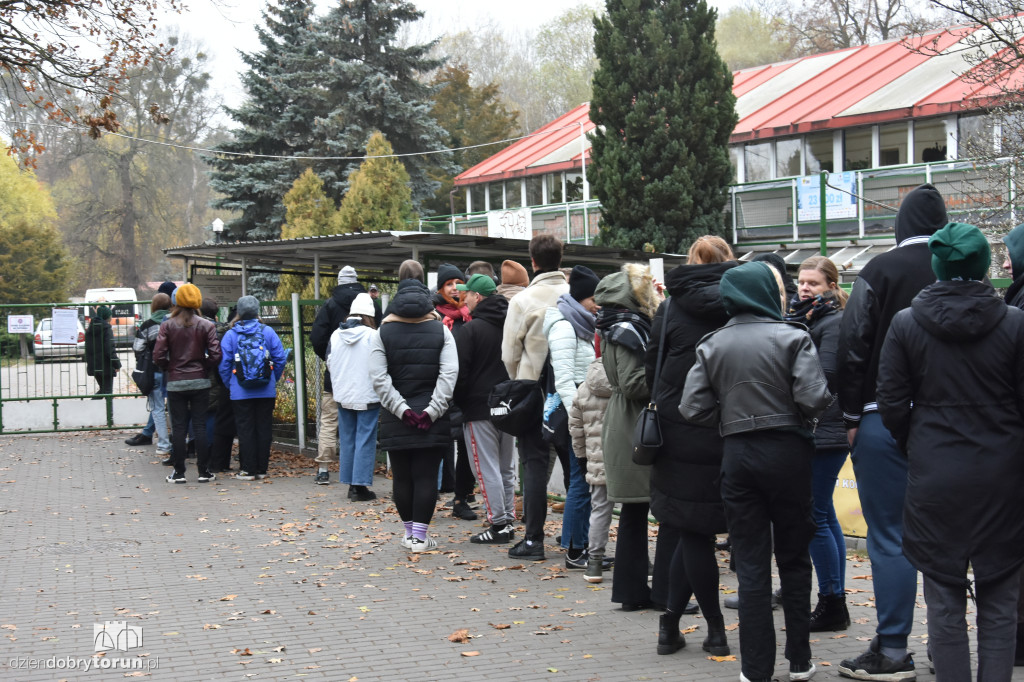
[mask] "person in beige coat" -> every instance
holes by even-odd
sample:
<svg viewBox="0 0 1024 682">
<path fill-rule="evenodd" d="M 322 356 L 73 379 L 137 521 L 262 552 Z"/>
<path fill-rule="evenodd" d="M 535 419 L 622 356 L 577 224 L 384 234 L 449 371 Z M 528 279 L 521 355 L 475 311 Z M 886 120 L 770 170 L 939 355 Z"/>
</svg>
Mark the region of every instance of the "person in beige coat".
<svg viewBox="0 0 1024 682">
<path fill-rule="evenodd" d="M 602 583 L 606 550 L 614 503 L 608 500 L 602 444 L 602 425 L 612 389 L 599 355 L 588 367 L 586 378 L 579 388 L 569 411 L 569 428 L 572 439 L 573 452 L 580 458 L 586 460 L 586 481 L 590 485 L 591 503 L 588 562 L 584 577 L 587 582 Z"/>
<path fill-rule="evenodd" d="M 528 245 L 535 277 L 528 287 L 511 299 L 503 331 L 502 358 L 510 378 L 514 380 L 540 380 L 548 355 L 548 344 L 543 325 L 548 308 L 556 305 L 560 296 L 569 293 L 568 283 L 560 270 L 563 244 L 553 235 L 542 234 L 534 237 Z M 549 447 L 542 437 L 541 414 L 537 414 L 536 432 L 518 438 L 519 453 L 523 468 L 523 492 L 526 523 L 524 538 L 508 551 L 511 558 L 541 561 L 545 559 L 543 545 L 544 532 L 543 527 L 546 516 L 547 470 Z"/>
</svg>

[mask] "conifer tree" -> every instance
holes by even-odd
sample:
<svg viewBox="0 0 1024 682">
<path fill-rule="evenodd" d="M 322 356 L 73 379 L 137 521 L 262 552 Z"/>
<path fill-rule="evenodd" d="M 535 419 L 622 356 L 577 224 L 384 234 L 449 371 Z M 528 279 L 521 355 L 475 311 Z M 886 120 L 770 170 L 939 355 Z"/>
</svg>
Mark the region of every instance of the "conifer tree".
<svg viewBox="0 0 1024 682">
<path fill-rule="evenodd" d="M 648 243 L 659 251 L 684 251 L 693 240 L 704 234 L 725 234 L 722 211 L 726 198 L 725 189 L 731 176 L 727 143 L 737 120 L 731 74 L 716 51 L 715 30 L 716 12 L 703 0 L 606 0 L 607 14 L 595 20 L 595 53 L 601 63 L 594 76 L 590 118 L 599 127 L 592 135 L 592 164 L 588 166 L 588 180 L 602 204 L 602 229 L 599 244 L 639 249 Z"/>
<path fill-rule="evenodd" d="M 281 237 L 285 239 L 327 235 L 332 233 L 337 221 L 335 202 L 325 194 L 322 181 L 311 169 L 307 168 L 284 197 L 286 220 L 282 228 Z M 314 295 L 313 277 L 291 274 L 280 275 L 276 300 L 288 300 L 293 292 L 299 292 L 302 299 L 312 299 Z M 329 291 L 325 291 L 321 288 L 321 296 L 329 295 Z"/>
<path fill-rule="evenodd" d="M 392 146 L 380 132 L 374 132 L 367 145 L 366 152 L 367 157 L 361 166 L 349 175 L 349 190 L 342 201 L 337 214 L 336 232 L 343 233 L 388 230 L 408 230 L 410 221 L 414 220 L 408 174 L 401 162 L 392 156 Z"/>
</svg>

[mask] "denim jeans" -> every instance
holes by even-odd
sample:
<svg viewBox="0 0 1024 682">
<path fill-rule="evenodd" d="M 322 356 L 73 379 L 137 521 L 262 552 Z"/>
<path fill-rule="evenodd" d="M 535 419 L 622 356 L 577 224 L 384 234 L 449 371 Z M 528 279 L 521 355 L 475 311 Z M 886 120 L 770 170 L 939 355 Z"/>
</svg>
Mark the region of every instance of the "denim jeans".
<svg viewBox="0 0 1024 682">
<path fill-rule="evenodd" d="M 881 647 L 905 648 L 913 626 L 917 588 L 917 572 L 902 553 L 903 511 L 908 472 L 907 460 L 875 411 L 863 414 L 852 451 L 852 457 L 863 514 L 868 527 L 867 546 L 872 569 L 876 601 L 877 632 Z"/>
<path fill-rule="evenodd" d="M 815 534 L 810 543 L 809 550 L 818 581 L 818 592 L 823 595 L 844 595 L 846 552 L 845 537 L 835 511 L 833 499 L 837 477 L 848 456 L 848 447 L 816 449 L 812 464 L 812 495 L 813 499 L 812 516 L 816 526 Z"/>
<path fill-rule="evenodd" d="M 380 406 L 365 410 L 350 410 L 342 407 L 338 408 L 339 480 L 342 484 L 369 486 L 373 485 L 373 475 L 376 452 L 378 417 L 380 410 Z"/>
<path fill-rule="evenodd" d="M 570 548 L 581 549 L 588 544 L 589 538 L 591 502 L 589 486 L 585 478 L 585 463 L 571 453 L 569 459 L 569 470 L 570 484 L 566 493 L 561 538 L 561 546 L 566 549 Z"/>
<path fill-rule="evenodd" d="M 150 419 L 153 429 L 147 434 L 144 428 L 143 433 L 151 436 L 155 432 L 157 436 L 156 447 L 162 452 L 171 452 L 171 443 L 169 435 L 165 400 L 167 396 L 164 374 L 157 371 L 154 375 L 154 387 L 148 397 L 150 413 Z M 151 425 L 147 424 L 147 429 Z"/>
</svg>

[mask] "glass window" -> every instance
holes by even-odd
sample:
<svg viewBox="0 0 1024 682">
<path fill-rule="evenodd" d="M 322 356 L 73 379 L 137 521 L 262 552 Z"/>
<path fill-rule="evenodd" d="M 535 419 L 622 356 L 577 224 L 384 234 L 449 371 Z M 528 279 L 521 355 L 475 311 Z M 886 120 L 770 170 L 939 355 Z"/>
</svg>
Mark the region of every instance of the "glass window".
<svg viewBox="0 0 1024 682">
<path fill-rule="evenodd" d="M 958 118 L 958 156 L 962 158 L 986 155 L 993 151 L 993 119 L 986 115 L 965 115 Z"/>
<path fill-rule="evenodd" d="M 872 128 L 859 128 L 844 131 L 844 142 L 843 146 L 844 154 L 843 171 L 863 170 L 871 167 L 872 157 Z"/>
<path fill-rule="evenodd" d="M 565 184 L 566 182 L 566 201 L 570 202 L 583 201 L 583 179 L 581 173 L 566 173 Z"/>
<path fill-rule="evenodd" d="M 740 163 L 740 156 L 743 152 L 743 148 L 742 145 L 729 146 L 729 153 L 731 165 L 732 177 L 731 183 L 735 183 L 739 182 L 738 170 Z"/>
<path fill-rule="evenodd" d="M 806 174 L 820 173 L 822 171 L 833 172 L 834 168 L 833 157 L 833 136 L 831 132 L 825 132 L 807 136 L 805 140 Z"/>
<path fill-rule="evenodd" d="M 505 208 L 519 208 L 522 204 L 522 183 L 521 179 L 513 179 L 505 182 Z"/>
<path fill-rule="evenodd" d="M 915 163 L 926 163 L 943 161 L 947 159 L 947 135 L 948 129 L 946 119 L 936 119 L 915 121 L 914 135 L 915 139 Z"/>
<path fill-rule="evenodd" d="M 754 182 L 771 180 L 770 150 L 770 143 L 760 143 L 758 144 L 747 144 L 744 149 L 745 182 Z"/>
<path fill-rule="evenodd" d="M 469 186 L 469 197 L 470 205 L 469 210 L 472 212 L 481 212 L 485 210 L 485 185 L 481 184 Z"/>
<path fill-rule="evenodd" d="M 504 183 L 499 181 L 497 182 L 492 182 L 488 184 L 489 202 L 489 211 L 500 210 L 504 208 L 503 191 Z"/>
<path fill-rule="evenodd" d="M 563 203 L 562 173 L 553 173 L 544 176 L 547 183 L 548 199 L 549 204 Z"/>
<path fill-rule="evenodd" d="M 543 180 L 543 176 L 533 176 L 525 179 L 527 196 L 527 206 L 534 206 L 542 205 L 543 201 L 542 192 Z"/>
<path fill-rule="evenodd" d="M 775 177 L 779 178 L 797 176 L 801 175 L 801 165 L 800 154 L 801 142 L 799 138 L 787 139 L 776 141 L 776 172 Z"/>
<path fill-rule="evenodd" d="M 1004 112 L 1000 117 L 1000 152 L 1016 155 L 1024 144 L 1024 117 L 1018 112 Z M 989 141 L 992 137 L 992 129 L 990 124 L 987 130 Z M 991 149 L 991 142 L 989 142 L 989 149 Z"/>
<path fill-rule="evenodd" d="M 908 123 L 896 123 L 880 126 L 879 141 L 879 158 L 880 166 L 891 166 L 909 163 L 907 150 L 908 128 Z"/>
</svg>

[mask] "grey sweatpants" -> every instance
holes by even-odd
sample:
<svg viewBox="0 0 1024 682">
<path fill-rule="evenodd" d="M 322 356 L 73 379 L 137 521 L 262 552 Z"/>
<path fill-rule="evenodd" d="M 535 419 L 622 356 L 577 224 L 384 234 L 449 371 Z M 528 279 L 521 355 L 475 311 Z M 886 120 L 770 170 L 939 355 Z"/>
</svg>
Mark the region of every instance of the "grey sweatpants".
<svg viewBox="0 0 1024 682">
<path fill-rule="evenodd" d="M 463 425 L 465 443 L 476 473 L 488 520 L 493 525 L 511 524 L 515 519 L 514 500 L 515 478 L 514 453 L 514 437 L 497 429 L 489 420 L 470 421 Z"/>
<path fill-rule="evenodd" d="M 613 514 L 614 503 L 607 498 L 607 485 L 590 485 L 591 506 L 588 553 L 592 556 L 599 556 L 604 557 L 609 536 L 609 530 Z"/>
<path fill-rule="evenodd" d="M 1006 682 L 1012 678 L 1014 665 L 1017 603 L 1019 584 L 1019 573 L 1015 572 L 999 582 L 975 584 L 977 615 L 978 682 Z M 937 682 L 965 682 L 971 680 L 971 661 L 966 616 L 967 593 L 965 588 L 940 583 L 924 575 L 924 590 L 927 607 L 929 646 L 935 669 Z"/>
</svg>

